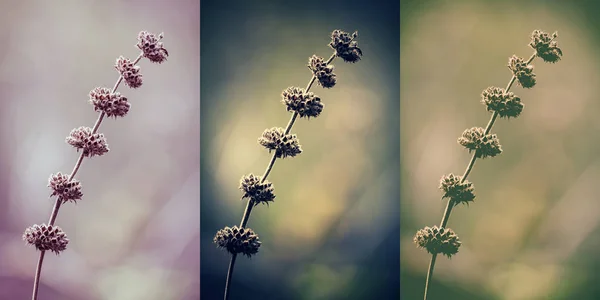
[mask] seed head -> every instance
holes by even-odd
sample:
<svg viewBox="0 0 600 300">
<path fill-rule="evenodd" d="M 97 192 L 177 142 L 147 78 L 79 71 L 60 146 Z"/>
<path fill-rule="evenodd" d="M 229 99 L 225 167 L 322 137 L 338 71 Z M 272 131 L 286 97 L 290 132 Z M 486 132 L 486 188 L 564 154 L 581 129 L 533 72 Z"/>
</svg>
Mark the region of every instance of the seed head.
<svg viewBox="0 0 600 300">
<path fill-rule="evenodd" d="M 74 203 L 82 199 L 81 184 L 78 180 L 72 179 L 74 180 L 69 181 L 69 175 L 64 174 L 60 173 L 55 174 L 51 174 L 49 179 L 48 186 L 53 190 L 51 196 L 58 196 L 58 201 L 60 201 L 64 204 L 65 202 L 70 201 Z"/>
<path fill-rule="evenodd" d="M 59 254 L 60 252 L 65 250 L 67 245 L 69 241 L 66 235 L 60 227 L 56 226 L 43 224 L 39 225 L 36 224 L 26 229 L 22 237 L 24 241 L 31 245 L 35 246 L 37 250 L 42 251 L 52 251 L 56 254 Z"/>
<path fill-rule="evenodd" d="M 217 232 L 213 240 L 216 245 L 232 254 L 241 253 L 249 257 L 257 253 L 261 244 L 258 237 L 251 228 L 238 228 L 238 226 L 233 226 L 232 228 L 226 227 Z"/>
<path fill-rule="evenodd" d="M 540 30 L 533 30 L 531 37 L 531 41 L 529 46 L 535 50 L 538 57 L 542 58 L 546 62 L 554 63 L 558 62 L 563 54 L 561 49 L 558 47 L 557 43 L 554 39 L 558 36 L 556 31 L 551 35 L 547 33 Z"/>
<path fill-rule="evenodd" d="M 431 254 L 437 254 L 441 253 L 445 255 L 449 258 L 453 255 L 457 253 L 461 243 L 458 237 L 451 228 L 438 228 L 438 226 L 433 226 L 432 228 L 426 227 L 417 232 L 413 240 L 417 245 L 419 247 L 424 249 Z"/>
<path fill-rule="evenodd" d="M 317 79 L 319 84 L 325 88 L 329 88 L 333 87 L 336 83 L 336 76 L 333 72 L 334 68 L 331 64 L 327 65 L 323 58 L 315 55 L 309 58 L 309 62 L 308 66 L 309 68 Z"/>
<path fill-rule="evenodd" d="M 85 157 L 101 156 L 109 151 L 108 145 L 105 138 L 103 134 L 97 134 L 99 133 L 92 134 L 92 129 L 88 127 L 82 127 L 76 128 L 71 131 L 70 135 L 66 138 L 66 142 L 76 148 L 77 148 L 77 151 L 82 150 Z"/>
<path fill-rule="evenodd" d="M 97 87 L 89 92 L 90 104 L 94 105 L 94 110 L 98 112 L 101 111 L 105 113 L 107 117 L 124 117 L 128 112 L 130 108 L 130 103 L 128 102 L 126 97 L 122 96 L 119 92 L 111 93 L 110 89 L 103 87 Z"/>
<path fill-rule="evenodd" d="M 136 45 L 139 49 L 143 51 L 143 56 L 150 60 L 151 62 L 160 63 L 166 61 L 168 56 L 168 52 L 160 41 L 163 37 L 163 33 L 161 33 L 157 36 L 151 33 L 145 31 L 141 31 L 138 36 L 138 42 Z"/>
<path fill-rule="evenodd" d="M 511 71 L 516 77 L 520 85 L 525 88 L 529 88 L 533 87 L 536 83 L 536 76 L 533 72 L 533 65 L 527 65 L 523 58 L 513 55 L 509 60 L 508 67 Z"/>
<path fill-rule="evenodd" d="M 450 175 L 445 175 L 441 178 L 439 187 L 444 193 L 443 198 L 448 198 L 456 204 L 461 203 L 468 204 L 474 201 L 475 197 L 473 184 L 466 180 L 463 182 L 461 182 L 462 176 L 458 176 L 451 173 Z"/>
<path fill-rule="evenodd" d="M 491 112 L 497 112 L 500 117 L 510 118 L 511 117 L 518 117 L 522 111 L 524 107 L 519 97 L 514 94 L 515 93 L 509 92 L 507 93 L 504 89 L 497 87 L 489 87 L 482 92 L 482 100 L 481 102 L 487 106 L 487 110 Z"/>
<path fill-rule="evenodd" d="M 274 189 L 271 182 L 267 181 L 261 182 L 262 177 L 252 174 L 248 174 L 250 175 L 243 176 L 240 181 L 240 188 L 244 193 L 242 198 L 246 198 L 253 202 L 254 206 L 259 203 L 267 204 L 267 205 L 275 199 Z"/>
<path fill-rule="evenodd" d="M 297 137 L 295 134 L 285 134 L 285 129 L 278 127 L 273 127 L 273 128 L 265 130 L 262 135 L 258 140 L 259 143 L 270 151 L 275 150 L 277 158 L 293 157 L 301 153 L 302 150 Z"/>
<path fill-rule="evenodd" d="M 297 112 L 300 117 L 305 117 L 309 119 L 311 117 L 315 117 L 319 116 L 322 111 L 324 106 L 321 102 L 320 98 L 311 92 L 307 92 L 303 89 L 298 87 L 289 87 L 282 92 L 282 103 L 287 106 L 287 111 Z"/>
<path fill-rule="evenodd" d="M 357 43 L 354 39 L 358 37 L 358 34 L 356 30 L 351 36 L 349 33 L 339 30 L 334 30 L 331 35 L 331 41 L 329 46 L 335 50 L 337 56 L 341 58 L 346 62 L 350 62 L 354 63 L 360 60 L 363 54 L 361 49 L 357 45 Z"/>
<path fill-rule="evenodd" d="M 134 65 L 132 61 L 122 56 L 121 56 L 116 60 L 115 69 L 118 71 L 125 81 L 125 84 L 131 88 L 139 88 L 142 84 L 142 74 L 139 73 L 141 67 Z"/>
<path fill-rule="evenodd" d="M 457 142 L 469 150 L 468 152 L 475 151 L 476 157 L 480 158 L 493 157 L 501 153 L 502 151 L 501 146 L 497 137 L 496 134 L 485 134 L 485 130 L 480 127 L 473 127 L 473 128 L 465 130 L 462 135 Z"/>
</svg>

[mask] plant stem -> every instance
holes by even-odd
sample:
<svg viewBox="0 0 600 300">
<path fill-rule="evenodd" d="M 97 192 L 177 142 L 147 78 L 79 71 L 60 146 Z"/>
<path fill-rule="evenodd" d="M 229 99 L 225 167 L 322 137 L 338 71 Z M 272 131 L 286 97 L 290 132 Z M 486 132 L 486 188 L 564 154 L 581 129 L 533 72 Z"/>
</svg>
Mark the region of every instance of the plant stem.
<svg viewBox="0 0 600 300">
<path fill-rule="evenodd" d="M 427 276 L 425 287 L 424 300 L 428 299 L 427 298 L 428 288 L 430 282 L 433 275 L 433 271 L 435 266 L 436 258 L 436 254 L 432 254 L 428 271 Z M 443 228 L 447 225 L 452 210 L 456 203 L 450 200 L 447 204 L 443 217 L 439 226 Z M 462 183 L 466 180 L 472 169 L 477 159 L 477 152 L 475 152 L 472 157 L 464 173 L 460 182 Z M 498 116 L 498 112 L 494 112 L 491 117 L 485 129 L 485 135 L 489 134 Z M 517 79 L 515 75 L 513 75 L 510 80 L 505 90 L 505 93 L 508 93 L 510 89 L 516 80 Z M 534 60 L 536 56 L 536 52 L 534 52 L 527 61 L 526 65 L 530 64 Z"/>
<path fill-rule="evenodd" d="M 40 251 L 38 262 L 36 269 L 36 273 L 34 281 L 34 285 L 33 289 L 32 300 L 36 300 L 37 298 L 40 280 L 41 270 L 45 253 L 45 251 Z M 56 219 L 60 208 L 63 203 L 57 198 L 54 205 L 48 224 L 50 226 L 54 225 Z M 69 177 L 68 181 L 71 182 L 78 171 L 83 161 L 84 157 L 83 150 L 78 158 L 74 167 Z M 96 133 L 105 116 L 105 112 L 101 112 L 98 117 L 94 125 L 92 130 L 92 134 Z M 115 93 L 123 79 L 124 78 L 120 75 L 113 88 L 111 93 Z M 140 61 L 143 56 L 143 52 L 141 52 L 133 63 L 134 66 Z"/>
<path fill-rule="evenodd" d="M 231 282 L 234 267 L 237 255 L 233 253 L 230 260 L 226 282 L 224 297 L 224 300 L 228 300 L 229 296 L 229 289 Z M 240 224 L 240 227 L 243 228 L 247 225 L 254 203 L 248 200 L 243 217 Z M 261 184 L 265 181 L 270 173 L 276 161 L 277 157 L 275 152 L 272 157 L 261 179 Z M 289 134 L 298 116 L 298 112 L 294 112 L 287 125 L 285 131 L 285 135 Z M 305 92 L 309 92 L 316 79 L 314 74 L 309 81 L 305 90 Z M 325 64 L 330 64 L 334 60 L 336 56 L 335 51 L 330 57 Z"/>
</svg>

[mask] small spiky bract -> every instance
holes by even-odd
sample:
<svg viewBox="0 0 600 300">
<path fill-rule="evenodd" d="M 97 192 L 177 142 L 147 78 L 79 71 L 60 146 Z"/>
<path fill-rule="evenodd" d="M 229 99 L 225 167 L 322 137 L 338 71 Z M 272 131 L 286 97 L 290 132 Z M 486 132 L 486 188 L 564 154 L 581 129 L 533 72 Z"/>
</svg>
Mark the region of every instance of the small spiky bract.
<svg viewBox="0 0 600 300">
<path fill-rule="evenodd" d="M 83 150 L 83 155 L 86 157 L 101 156 L 109 151 L 108 145 L 105 138 L 103 134 L 97 134 L 99 133 L 92 134 L 92 129 L 88 127 L 82 127 L 76 128 L 71 131 L 70 135 L 66 138 L 66 142 L 79 150 Z"/>
<path fill-rule="evenodd" d="M 325 88 L 329 88 L 333 87 L 336 83 L 336 76 L 333 72 L 334 66 L 330 64 L 326 64 L 323 58 L 315 55 L 314 55 L 309 58 L 309 62 L 308 67 L 313 73 L 313 74 L 317 79 L 319 84 Z"/>
<path fill-rule="evenodd" d="M 518 117 L 521 113 L 524 107 L 523 102 L 522 104 L 521 99 L 512 92 L 506 92 L 503 88 L 495 87 L 489 87 L 482 92 L 482 103 L 486 106 L 488 111 L 493 112 L 497 112 L 500 117 L 509 118 L 513 117 L 514 118 Z"/>
<path fill-rule="evenodd" d="M 236 254 L 241 253 L 249 257 L 257 253 L 261 244 L 258 236 L 251 228 L 239 228 L 237 225 L 232 227 L 226 227 L 217 232 L 213 240 L 218 247 L 223 249 L 232 254 Z"/>
<path fill-rule="evenodd" d="M 523 58 L 514 55 L 509 58 L 508 68 L 510 69 L 512 73 L 516 76 L 518 84 L 525 88 L 532 88 L 536 83 L 536 76 L 533 72 L 534 68 L 533 65 L 527 64 Z"/>
<path fill-rule="evenodd" d="M 478 127 L 473 127 L 473 128 L 465 130 L 462 135 L 457 142 L 469 150 L 469 152 L 475 151 L 475 155 L 479 158 L 493 157 L 499 155 L 502 151 L 501 146 L 497 137 L 496 134 L 485 134 L 485 129 Z"/>
<path fill-rule="evenodd" d="M 265 130 L 262 135 L 258 140 L 259 144 L 260 144 L 269 150 L 270 153 L 273 149 L 277 158 L 293 157 L 301 153 L 302 150 L 297 137 L 295 134 L 285 134 L 285 129 L 278 127 L 273 127 L 273 128 Z"/>
<path fill-rule="evenodd" d="M 282 92 L 282 103 L 286 105 L 288 111 L 293 112 L 297 112 L 300 117 L 305 117 L 309 119 L 312 117 L 318 117 L 323 110 L 324 106 L 320 98 L 311 92 L 307 92 L 303 89 L 298 87 L 289 87 Z"/>
<path fill-rule="evenodd" d="M 97 87 L 90 91 L 89 95 L 90 99 L 90 103 L 94 106 L 94 110 L 97 112 L 104 112 L 107 117 L 114 117 L 112 118 L 122 117 L 126 116 L 131 106 L 127 98 L 122 95 L 118 92 L 112 93 L 110 89 L 103 87 Z"/>
<path fill-rule="evenodd" d="M 359 61 L 363 55 L 362 51 L 358 46 L 355 40 L 358 36 L 358 34 L 356 31 L 352 34 L 339 30 L 334 30 L 331 35 L 330 47 L 336 51 L 336 55 L 344 61 L 353 63 Z"/>
<path fill-rule="evenodd" d="M 252 174 L 248 174 L 250 175 L 243 176 L 240 181 L 240 188 L 244 193 L 242 197 L 243 199 L 246 198 L 253 202 L 255 206 L 260 203 L 269 205 L 269 202 L 273 202 L 275 198 L 274 189 L 271 182 L 267 181 L 261 182 L 262 177 Z"/>
<path fill-rule="evenodd" d="M 458 237 L 451 228 L 438 228 L 438 226 L 429 227 L 427 226 L 416 233 L 413 240 L 417 245 L 417 246 L 425 249 L 431 254 L 438 254 L 440 253 L 445 255 L 449 258 L 453 255 L 457 253 L 461 244 Z"/>
<path fill-rule="evenodd" d="M 143 81 L 143 77 L 140 73 L 140 67 L 136 65 L 130 60 L 122 56 L 120 56 L 116 61 L 115 68 L 124 79 L 127 86 L 131 88 L 138 88 L 142 85 Z"/>
<path fill-rule="evenodd" d="M 475 197 L 473 184 L 466 180 L 463 182 L 461 182 L 463 176 L 459 176 L 452 174 L 445 175 L 441 178 L 439 187 L 444 193 L 443 198 L 448 198 L 456 204 L 460 203 L 467 204 L 474 201 Z"/>
<path fill-rule="evenodd" d="M 143 52 L 143 56 L 152 62 L 157 63 L 161 63 L 167 60 L 168 52 L 164 47 L 163 43 L 159 41 L 163 38 L 163 33 L 161 33 L 157 36 L 151 33 L 145 31 L 141 31 L 138 36 L 138 43 L 135 45 Z"/>
<path fill-rule="evenodd" d="M 50 197 L 57 196 L 59 201 L 63 203 L 70 201 L 74 203 L 82 199 L 81 184 L 78 180 L 72 179 L 74 180 L 69 181 L 69 175 L 64 174 L 60 173 L 55 174 L 51 174 L 49 180 L 48 185 L 53 191 Z"/>
<path fill-rule="evenodd" d="M 563 55 L 562 51 L 558 46 L 557 41 L 553 40 L 559 35 L 555 32 L 551 35 L 547 33 L 540 30 L 533 30 L 531 37 L 531 41 L 528 45 L 535 50 L 538 57 L 540 57 L 543 61 L 551 63 L 555 63 L 559 61 Z"/>
<path fill-rule="evenodd" d="M 69 241 L 66 235 L 60 227 L 56 226 L 48 225 L 44 224 L 38 225 L 36 224 L 26 229 L 22 237 L 24 241 L 33 246 L 40 251 L 47 251 L 49 250 L 57 254 L 65 250 Z"/>
</svg>

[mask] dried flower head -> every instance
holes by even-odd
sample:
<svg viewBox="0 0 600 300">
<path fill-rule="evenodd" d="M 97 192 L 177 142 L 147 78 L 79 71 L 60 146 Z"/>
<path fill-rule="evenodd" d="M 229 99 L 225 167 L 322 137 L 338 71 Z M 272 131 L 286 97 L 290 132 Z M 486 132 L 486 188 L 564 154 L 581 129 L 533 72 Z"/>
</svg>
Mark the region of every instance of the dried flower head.
<svg viewBox="0 0 600 300">
<path fill-rule="evenodd" d="M 536 51 L 537 56 L 546 62 L 554 63 L 559 61 L 563 55 L 562 50 L 558 47 L 557 43 L 554 39 L 558 36 L 556 31 L 551 35 L 547 33 L 540 30 L 533 30 L 531 37 L 530 47 Z"/>
<path fill-rule="evenodd" d="M 330 64 L 326 64 L 323 58 L 315 55 L 314 55 L 309 58 L 309 62 L 308 66 L 309 68 L 317 79 L 320 85 L 325 88 L 329 88 L 333 87 L 336 83 L 336 76 L 333 72 L 334 66 Z"/>
<path fill-rule="evenodd" d="M 125 81 L 125 84 L 131 88 L 139 88 L 142 84 L 142 74 L 140 74 L 140 66 L 134 65 L 132 61 L 122 56 L 121 56 L 116 60 L 115 69 L 118 71 Z"/>
<path fill-rule="evenodd" d="M 50 250 L 57 254 L 65 250 L 67 245 L 69 241 L 66 235 L 60 227 L 56 226 L 43 224 L 39 225 L 36 224 L 26 229 L 22 237 L 24 241 L 31 245 L 35 246 L 37 250 L 42 251 L 46 251 Z"/>
<path fill-rule="evenodd" d="M 285 134 L 285 129 L 278 127 L 273 127 L 273 128 L 265 130 L 262 135 L 258 140 L 259 143 L 270 151 L 275 150 L 277 158 L 293 157 L 302 152 L 302 150 L 297 137 L 295 134 Z"/>
<path fill-rule="evenodd" d="M 445 175 L 441 178 L 439 187 L 444 193 L 443 198 L 448 198 L 456 204 L 461 203 L 468 204 L 474 201 L 475 197 L 473 184 L 467 180 L 461 182 L 463 176 L 459 176 L 452 174 Z"/>
<path fill-rule="evenodd" d="M 469 152 L 474 151 L 476 152 L 476 157 L 481 158 L 492 157 L 496 156 L 502 152 L 501 146 L 497 137 L 496 134 L 485 134 L 485 130 L 480 127 L 474 127 L 464 131 L 462 135 L 457 142 L 469 150 Z"/>
<path fill-rule="evenodd" d="M 240 181 L 240 188 L 244 193 L 242 198 L 246 198 L 253 202 L 255 205 L 259 203 L 267 204 L 275 199 L 274 189 L 271 182 L 267 181 L 261 182 L 261 176 L 256 176 L 253 174 L 248 174 L 250 175 L 243 176 Z"/>
<path fill-rule="evenodd" d="M 141 31 L 138 36 L 138 42 L 136 45 L 139 49 L 143 51 L 143 56 L 150 60 L 152 62 L 161 63 L 167 60 L 168 55 L 168 51 L 164 47 L 163 43 L 159 41 L 163 38 L 163 33 L 161 33 L 157 36 L 151 33 L 145 31 Z"/>
<path fill-rule="evenodd" d="M 300 117 L 305 117 L 309 119 L 311 117 L 315 117 L 319 116 L 322 111 L 324 106 L 318 96 L 311 92 L 307 92 L 303 89 L 298 87 L 289 87 L 282 92 L 282 103 L 287 106 L 287 110 L 293 112 L 297 112 Z"/>
<path fill-rule="evenodd" d="M 351 36 L 349 33 L 339 30 L 334 30 L 331 35 L 330 47 L 336 51 L 336 55 L 346 62 L 350 62 L 354 63 L 360 60 L 363 54 L 361 49 L 357 45 L 357 43 L 354 39 L 358 37 L 358 34 L 356 30 Z"/>
<path fill-rule="evenodd" d="M 82 199 L 81 184 L 78 180 L 72 179 L 74 180 L 69 181 L 69 175 L 64 174 L 60 173 L 55 174 L 51 174 L 49 179 L 48 186 L 53 190 L 51 196 L 58 196 L 58 200 L 64 203 L 68 201 L 75 202 Z"/>
<path fill-rule="evenodd" d="M 103 111 L 107 117 L 124 117 L 128 112 L 130 108 L 130 104 L 127 98 L 123 96 L 118 92 L 112 93 L 110 89 L 103 87 L 97 87 L 90 91 L 89 95 L 90 99 L 90 103 L 94 105 L 94 110 L 98 112 Z"/>
<path fill-rule="evenodd" d="M 525 88 L 529 88 L 533 87 L 536 83 L 536 76 L 533 72 L 534 68 L 533 65 L 528 65 L 524 59 L 515 55 L 509 58 L 508 67 L 516 78 L 517 78 L 518 82 L 521 86 Z"/>
<path fill-rule="evenodd" d="M 99 133 L 92 134 L 92 129 L 88 127 L 82 127 L 76 128 L 71 131 L 69 136 L 66 138 L 66 142 L 76 148 L 77 148 L 77 151 L 82 150 L 85 157 L 101 156 L 109 151 L 108 145 L 105 138 L 103 134 L 97 134 Z"/>
<path fill-rule="evenodd" d="M 503 88 L 495 87 L 489 87 L 482 92 L 482 100 L 481 102 L 487 106 L 487 110 L 491 112 L 497 112 L 500 117 L 504 117 L 508 118 L 513 117 L 518 117 L 522 111 L 524 107 L 522 103 L 520 98 L 511 92 L 506 92 Z"/>
<path fill-rule="evenodd" d="M 417 232 L 413 240 L 419 247 L 424 249 L 431 254 L 437 254 L 441 253 L 445 255 L 449 258 L 453 255 L 457 253 L 461 243 L 458 237 L 451 228 L 438 228 L 438 226 L 433 226 L 432 228 L 426 227 Z"/>
<path fill-rule="evenodd" d="M 249 257 L 257 253 L 261 244 L 258 237 L 251 228 L 238 228 L 238 226 L 233 226 L 232 228 L 226 227 L 217 232 L 213 240 L 217 245 L 218 247 L 226 250 L 232 254 L 236 254 L 241 253 Z"/>
</svg>

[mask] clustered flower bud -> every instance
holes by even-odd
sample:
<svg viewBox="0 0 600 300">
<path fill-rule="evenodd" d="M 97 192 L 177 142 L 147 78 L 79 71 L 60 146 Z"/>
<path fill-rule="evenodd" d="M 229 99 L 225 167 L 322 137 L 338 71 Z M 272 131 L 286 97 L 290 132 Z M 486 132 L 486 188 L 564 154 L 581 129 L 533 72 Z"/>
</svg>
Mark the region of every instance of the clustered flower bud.
<svg viewBox="0 0 600 300">
<path fill-rule="evenodd" d="M 319 84 L 325 88 L 329 88 L 333 87 L 336 83 L 336 76 L 333 72 L 334 66 L 330 64 L 326 64 L 323 58 L 315 55 L 309 58 L 309 62 L 308 66 L 309 68 L 317 79 Z"/>
<path fill-rule="evenodd" d="M 123 78 L 125 80 L 125 84 L 131 88 L 139 88 L 142 84 L 142 74 L 140 74 L 140 66 L 134 65 L 132 61 L 122 56 L 120 56 L 116 61 L 115 68 Z"/>
<path fill-rule="evenodd" d="M 118 92 L 112 93 L 110 89 L 103 87 L 97 87 L 89 92 L 90 102 L 94 107 L 94 110 L 98 112 L 103 111 L 107 117 L 124 117 L 128 112 L 130 108 L 130 104 L 127 98 L 123 96 Z"/>
<path fill-rule="evenodd" d="M 164 47 L 163 43 L 159 41 L 163 38 L 163 33 L 161 33 L 157 36 L 151 33 L 145 31 L 141 31 L 138 36 L 138 42 L 136 45 L 139 49 L 143 51 L 143 56 L 155 63 L 161 63 L 167 60 L 168 55 L 168 51 Z"/>
<path fill-rule="evenodd" d="M 461 203 L 468 204 L 474 201 L 475 197 L 473 184 L 467 180 L 461 182 L 463 176 L 459 176 L 452 174 L 445 175 L 441 178 L 439 187 L 444 193 L 443 198 L 448 198 L 456 204 Z"/>
<path fill-rule="evenodd" d="M 336 51 L 336 55 L 346 62 L 350 62 L 354 63 L 360 60 L 363 54 L 361 49 L 357 45 L 357 43 L 354 39 L 358 37 L 358 33 L 354 32 L 351 36 L 349 33 L 339 30 L 334 30 L 331 35 L 330 47 Z"/>
<path fill-rule="evenodd" d="M 53 190 L 51 196 L 58 196 L 58 201 L 61 201 L 63 203 L 70 201 L 74 203 L 82 199 L 81 184 L 78 180 L 73 179 L 69 182 L 69 175 L 64 174 L 60 173 L 55 174 L 51 174 L 49 179 L 48 186 Z"/>
<path fill-rule="evenodd" d="M 511 92 L 506 92 L 503 88 L 495 87 L 489 87 L 482 92 L 482 103 L 486 105 L 488 111 L 493 112 L 497 112 L 500 117 L 504 117 L 508 118 L 513 117 L 518 117 L 522 111 L 524 107 L 522 103 L 520 98 Z"/>
<path fill-rule="evenodd" d="M 536 51 L 536 55 L 546 62 L 554 63 L 559 61 L 563 55 L 562 50 L 558 47 L 557 42 L 553 40 L 558 36 L 556 31 L 551 35 L 547 33 L 540 30 L 533 30 L 531 37 L 530 47 Z"/>
<path fill-rule="evenodd" d="M 242 198 L 246 198 L 253 202 L 254 206 L 259 203 L 267 204 L 275 199 L 274 189 L 271 182 L 266 180 L 261 183 L 261 176 L 256 176 L 253 174 L 248 174 L 250 175 L 243 176 L 240 181 L 240 188 L 244 193 Z"/>
<path fill-rule="evenodd" d="M 521 86 L 525 88 L 529 88 L 533 87 L 536 83 L 536 76 L 533 72 L 534 68 L 533 65 L 528 65 L 524 59 L 520 57 L 514 55 L 509 58 L 508 68 L 510 69 L 513 74 L 517 78 L 518 82 Z"/>
<path fill-rule="evenodd" d="M 26 229 L 22 237 L 24 241 L 33 246 L 40 251 L 47 251 L 49 250 L 57 254 L 65 250 L 69 241 L 66 235 L 60 227 L 56 226 L 43 224 L 39 225 L 36 224 Z"/>
<path fill-rule="evenodd" d="M 469 150 L 469 152 L 474 151 L 477 158 L 481 158 L 492 157 L 496 156 L 502 152 L 501 146 L 497 137 L 496 134 L 485 134 L 485 129 L 478 127 L 474 127 L 464 131 L 462 135 L 457 142 Z"/>
<path fill-rule="evenodd" d="M 83 150 L 83 155 L 86 157 L 101 156 L 109 151 L 108 145 L 105 138 L 103 134 L 97 134 L 99 133 L 92 134 L 92 129 L 88 127 L 82 127 L 76 128 L 71 131 L 70 135 L 66 138 L 66 142 L 79 150 Z"/>
<path fill-rule="evenodd" d="M 458 237 L 451 228 L 438 228 L 438 226 L 434 226 L 432 227 L 426 227 L 418 231 L 414 237 L 413 241 L 417 244 L 417 246 L 424 249 L 431 254 L 438 254 L 440 253 L 445 255 L 449 258 L 453 255 L 457 253 L 461 244 Z"/>
<path fill-rule="evenodd" d="M 227 251 L 231 254 L 236 254 L 241 253 L 249 257 L 257 253 L 261 244 L 258 237 L 251 228 L 238 228 L 238 226 L 234 226 L 232 227 L 226 227 L 217 232 L 213 240 L 219 248 L 221 248 Z"/>
<path fill-rule="evenodd" d="M 258 140 L 259 143 L 270 151 L 275 150 L 275 154 L 277 158 L 293 157 L 302 152 L 302 150 L 297 137 L 295 134 L 285 134 L 285 129 L 278 127 L 273 127 L 273 128 L 265 130 L 262 135 Z"/>
<path fill-rule="evenodd" d="M 308 119 L 311 117 L 318 117 L 322 111 L 324 106 L 319 97 L 311 92 L 307 92 L 303 89 L 298 87 L 289 87 L 282 92 L 282 103 L 287 106 L 287 111 L 296 112 L 301 117 L 307 117 Z"/>
</svg>

